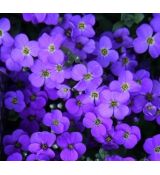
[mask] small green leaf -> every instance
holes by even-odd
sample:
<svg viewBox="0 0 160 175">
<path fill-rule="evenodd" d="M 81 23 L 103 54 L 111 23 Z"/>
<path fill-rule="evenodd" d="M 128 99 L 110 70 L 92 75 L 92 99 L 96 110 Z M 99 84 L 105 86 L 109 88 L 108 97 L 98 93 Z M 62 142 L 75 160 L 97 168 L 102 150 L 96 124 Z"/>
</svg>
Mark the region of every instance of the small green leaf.
<svg viewBox="0 0 160 175">
<path fill-rule="evenodd" d="M 134 13 L 134 21 L 137 25 L 138 24 L 144 19 L 144 14 L 140 13 L 136 13 L 135 15 Z"/>
<path fill-rule="evenodd" d="M 114 24 L 112 30 L 114 31 L 124 26 L 123 22 L 122 21 L 118 21 L 118 22 Z"/>
</svg>

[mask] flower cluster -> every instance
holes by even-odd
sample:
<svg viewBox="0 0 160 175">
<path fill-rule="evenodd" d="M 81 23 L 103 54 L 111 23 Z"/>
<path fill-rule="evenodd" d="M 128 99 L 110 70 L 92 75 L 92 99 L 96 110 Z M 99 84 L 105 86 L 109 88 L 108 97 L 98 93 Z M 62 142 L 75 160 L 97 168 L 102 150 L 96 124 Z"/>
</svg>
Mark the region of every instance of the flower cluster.
<svg viewBox="0 0 160 175">
<path fill-rule="evenodd" d="M 96 29 L 96 19 L 95 15 L 89 14 L 78 15 L 66 14 L 47 14 L 23 14 L 23 19 L 27 25 L 37 27 L 43 23 L 43 28 L 39 27 L 40 30 L 37 38 L 30 37 L 29 34 L 23 31 L 15 35 L 11 35 L 9 31 L 11 27 L 10 21 L 6 18 L 0 18 L 0 64 L 6 75 L 9 82 L 9 86 L 6 91 L 4 97 L 4 105 L 7 110 L 6 114 L 14 119 L 16 115 L 16 125 L 13 130 L 8 132 L 3 137 L 3 148 L 6 160 L 62 160 L 66 161 L 81 160 L 125 160 L 129 161 L 138 160 L 160 160 L 160 134 L 155 132 L 151 133 L 145 133 L 144 126 L 149 130 L 150 123 L 154 123 L 155 127 L 160 127 L 160 80 L 151 71 L 152 66 L 151 61 L 157 62 L 160 55 L 160 14 L 154 14 L 152 19 L 148 22 L 137 25 L 136 34 L 130 32 L 128 28 L 124 26 L 113 31 L 107 31 L 98 35 Z M 97 158 L 96 156 L 99 150 L 103 150 L 103 156 Z M 132 151 L 137 153 L 139 156 L 132 154 Z M 145 56 L 145 61 L 140 58 Z"/>
</svg>

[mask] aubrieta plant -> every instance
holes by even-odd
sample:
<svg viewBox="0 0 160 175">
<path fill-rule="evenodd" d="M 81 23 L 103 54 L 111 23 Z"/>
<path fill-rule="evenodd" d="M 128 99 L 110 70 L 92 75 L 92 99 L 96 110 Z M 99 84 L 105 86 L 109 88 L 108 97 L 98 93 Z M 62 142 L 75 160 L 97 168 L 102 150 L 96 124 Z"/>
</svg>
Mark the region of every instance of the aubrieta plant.
<svg viewBox="0 0 160 175">
<path fill-rule="evenodd" d="M 0 18 L 0 70 L 6 77 L 7 84 L 3 98 L 3 104 L 5 111 L 3 118 L 4 122 L 4 127 L 2 135 L 2 155 L 1 160 L 16 161 L 48 161 L 61 160 L 65 161 L 86 160 L 123 161 L 146 160 L 160 160 L 160 60 L 160 14 L 123 14 L 119 15 L 115 14 L 59 14 L 31 13 L 29 14 L 16 14 L 12 16 L 6 14 Z"/>
</svg>

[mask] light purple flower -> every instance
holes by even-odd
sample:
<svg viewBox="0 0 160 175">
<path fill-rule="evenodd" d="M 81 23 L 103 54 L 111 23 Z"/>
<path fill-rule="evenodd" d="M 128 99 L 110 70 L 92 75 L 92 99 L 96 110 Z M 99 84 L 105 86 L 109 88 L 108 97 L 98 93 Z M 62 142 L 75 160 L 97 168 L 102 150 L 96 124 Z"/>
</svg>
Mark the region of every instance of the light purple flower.
<svg viewBox="0 0 160 175">
<path fill-rule="evenodd" d="M 70 123 L 70 122 L 67 117 L 63 116 L 62 117 L 62 112 L 59 110 L 52 110 L 51 113 L 46 113 L 43 119 L 43 123 L 47 126 L 49 126 L 54 133 L 59 134 L 60 134 L 68 130 Z"/>
<path fill-rule="evenodd" d="M 159 161 L 160 159 L 160 134 L 158 134 L 156 135 L 151 138 L 147 138 L 143 146 L 143 147 L 145 151 L 145 152 L 149 154 L 149 159 L 153 161 Z"/>
<path fill-rule="evenodd" d="M 107 130 L 110 130 L 112 126 L 112 122 L 113 123 L 111 119 L 107 119 L 100 117 L 96 116 L 93 112 L 90 112 L 86 113 L 84 118 L 83 119 L 83 125 L 87 128 L 91 128 L 91 132 L 92 136 L 97 137 L 104 135 L 107 133 Z"/>
<path fill-rule="evenodd" d="M 121 120 L 125 118 L 129 113 L 129 109 L 127 105 L 126 104 L 128 100 L 128 96 L 125 94 L 120 93 L 115 91 L 105 90 L 102 93 L 104 98 L 102 103 L 100 103 L 96 109 L 98 114 L 103 117 L 106 118 L 114 117 L 119 120 Z"/>
<path fill-rule="evenodd" d="M 95 87 L 96 87 L 101 84 L 102 80 L 101 75 L 102 77 L 103 71 L 103 70 L 99 63 L 95 61 L 92 61 L 88 62 L 87 66 L 86 66 L 82 64 L 78 64 L 73 67 L 71 77 L 72 75 L 72 79 L 76 81 L 79 81 L 74 87 L 76 90 L 81 91 L 88 89 L 89 89 L 94 86 Z"/>
<path fill-rule="evenodd" d="M 15 38 L 15 43 L 14 41 L 15 48 L 12 50 L 11 55 L 14 61 L 18 62 L 21 66 L 26 67 L 30 67 L 34 64 L 34 60 L 33 57 L 37 57 L 38 55 L 39 48 L 38 46 L 38 42 L 36 41 L 29 41 L 29 40 L 27 36 L 28 35 L 22 34 L 18 34 Z"/>
<path fill-rule="evenodd" d="M 101 66 L 105 68 L 112 62 L 113 62 L 117 61 L 119 56 L 117 52 L 117 50 L 116 52 L 113 48 L 112 50 L 112 43 L 110 39 L 111 38 L 105 37 L 107 36 L 102 36 L 97 44 L 95 51 L 95 53 L 97 56 L 97 60 L 101 65 Z"/>
<path fill-rule="evenodd" d="M 133 45 L 135 52 L 140 54 L 146 52 L 148 50 L 149 50 L 149 54 L 150 54 L 152 58 L 157 58 L 160 54 L 159 48 L 160 42 L 160 33 L 153 34 L 153 30 L 151 26 L 148 24 L 142 24 L 142 25 L 138 27 L 136 31 L 137 37 L 133 42 Z"/>
<path fill-rule="evenodd" d="M 140 129 L 136 126 L 129 126 L 128 124 L 122 123 L 123 124 L 118 124 L 115 128 L 115 133 L 114 138 L 117 144 L 122 145 L 126 148 L 128 149 L 132 149 L 138 142 L 141 138 L 141 134 Z"/>
</svg>

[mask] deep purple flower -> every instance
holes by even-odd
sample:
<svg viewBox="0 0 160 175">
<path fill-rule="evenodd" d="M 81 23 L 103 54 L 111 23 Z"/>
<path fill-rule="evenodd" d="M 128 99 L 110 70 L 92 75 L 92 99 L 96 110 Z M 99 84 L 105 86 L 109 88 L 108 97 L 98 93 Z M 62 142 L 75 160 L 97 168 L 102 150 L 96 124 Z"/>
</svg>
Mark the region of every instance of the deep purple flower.
<svg viewBox="0 0 160 175">
<path fill-rule="evenodd" d="M 59 134 L 60 134 L 68 130 L 70 123 L 70 122 L 67 117 L 63 116 L 62 117 L 62 112 L 59 110 L 52 110 L 52 112 L 50 113 L 46 113 L 43 119 L 43 123 L 47 126 L 49 126 L 54 133 Z"/>
<path fill-rule="evenodd" d="M 75 132 L 69 133 L 70 132 L 66 132 L 62 134 L 62 135 L 57 138 L 57 142 L 58 146 L 60 146 L 62 150 L 60 154 L 61 159 L 65 161 L 73 161 L 78 159 L 84 154 L 86 150 L 86 146 L 82 143 L 81 144 L 82 140 L 82 136 L 79 132 Z"/>
<path fill-rule="evenodd" d="M 143 147 L 145 151 L 145 152 L 149 154 L 149 159 L 155 161 L 159 161 L 160 159 L 160 134 L 158 134 L 156 135 L 151 138 L 147 138 L 143 146 Z"/>
<path fill-rule="evenodd" d="M 0 46 L 2 44 L 9 47 L 10 46 L 13 44 L 14 40 L 13 39 L 8 32 L 10 29 L 10 21 L 6 18 L 1 18 L 0 21 Z"/>
<path fill-rule="evenodd" d="M 134 49 L 136 53 L 141 53 L 139 54 L 146 52 L 148 50 L 149 50 L 149 54 L 153 57 L 151 58 L 157 58 L 160 54 L 159 48 L 160 42 L 160 33 L 153 34 L 153 30 L 151 26 L 147 24 L 143 24 L 139 27 L 138 27 L 136 31 L 137 37 L 133 42 Z"/>
<path fill-rule="evenodd" d="M 113 62 L 117 61 L 119 56 L 117 52 L 118 51 L 113 50 L 112 47 L 112 43 L 110 39 L 111 38 L 105 37 L 107 36 L 102 36 L 97 44 L 95 51 L 95 53 L 97 56 L 97 60 L 101 65 L 101 66 L 106 68 L 111 62 Z"/>
<path fill-rule="evenodd" d="M 75 55 L 79 57 L 79 59 L 83 60 L 87 58 L 88 54 L 94 53 L 93 52 L 95 48 L 95 41 L 93 39 L 89 39 L 89 38 L 82 36 L 80 36 L 76 38 L 75 41 L 66 41 L 64 44 L 64 46 L 70 49 Z"/>
<path fill-rule="evenodd" d="M 93 27 L 95 23 L 95 19 L 94 15 L 90 14 L 87 14 L 82 17 L 80 15 L 76 15 L 71 18 L 71 20 L 75 26 L 73 29 L 73 35 L 74 37 L 81 36 L 85 36 L 90 38 L 94 36 L 95 35 L 95 31 L 94 31 Z"/>
<path fill-rule="evenodd" d="M 20 128 L 21 128 L 25 131 L 31 134 L 31 133 L 39 131 L 40 125 L 40 123 L 45 114 L 45 110 L 43 108 L 36 110 L 32 108 L 25 108 L 20 114 L 21 119 L 22 117 L 22 121 L 20 123 Z"/>
<path fill-rule="evenodd" d="M 96 116 L 93 112 L 89 112 L 87 113 L 86 113 L 84 118 L 83 119 L 83 125 L 87 128 L 91 128 L 91 132 L 92 136 L 97 137 L 103 135 L 105 135 L 108 129 L 109 130 L 110 130 L 112 126 L 112 122 L 113 123 L 111 119 L 107 119 L 100 117 Z"/>
<path fill-rule="evenodd" d="M 73 67 L 72 72 L 72 79 L 76 81 L 80 81 L 73 87 L 79 91 L 84 91 L 82 90 L 90 89 L 92 87 L 97 87 L 102 82 L 102 78 L 101 77 L 103 73 L 103 70 L 99 63 L 95 61 L 91 61 L 86 65 L 88 66 L 86 66 L 82 64 L 78 64 Z"/>
<path fill-rule="evenodd" d="M 129 30 L 126 28 L 125 27 L 117 29 L 114 33 L 109 32 L 103 33 L 106 35 L 111 38 L 111 39 L 113 43 L 113 48 L 116 49 L 121 48 L 119 47 L 123 48 L 122 47 L 128 48 L 132 47 L 132 43 L 133 39 L 129 36 L 130 34 Z"/>
<path fill-rule="evenodd" d="M 15 130 L 12 134 L 13 135 L 8 135 L 4 136 L 3 140 L 4 150 L 5 154 L 10 155 L 14 153 L 20 152 L 23 151 L 28 151 L 28 146 L 30 142 L 29 136 L 24 131 L 20 129 Z"/>
<path fill-rule="evenodd" d="M 17 152 L 15 153 L 14 153 L 9 156 L 8 155 L 7 161 L 22 161 L 23 157 L 22 157 L 21 153 Z"/>
<path fill-rule="evenodd" d="M 48 131 L 44 131 L 42 132 L 37 132 L 33 133 L 30 140 L 30 144 L 28 148 L 31 153 L 35 153 L 39 155 L 39 154 L 43 154 L 47 156 L 51 159 L 53 159 L 55 155 L 54 151 L 51 148 L 54 143 L 56 139 L 56 136 L 52 133 L 46 132 Z"/>
<path fill-rule="evenodd" d="M 119 120 L 121 120 L 129 114 L 129 109 L 126 103 L 128 101 L 128 97 L 124 94 L 115 91 L 105 90 L 102 93 L 104 98 L 102 103 L 97 107 L 97 113 L 101 116 L 105 118 L 109 118 L 113 116 L 114 117 Z"/>
<path fill-rule="evenodd" d="M 14 93 L 14 91 L 10 91 L 5 94 L 5 100 L 4 102 L 7 109 L 11 110 L 15 110 L 17 112 L 21 112 L 25 107 L 26 106 L 24 101 L 24 97 L 23 93 L 19 90 L 15 91 Z"/>
<path fill-rule="evenodd" d="M 125 53 L 123 53 L 120 57 L 118 61 L 114 62 L 111 66 L 111 70 L 113 74 L 117 76 L 126 70 L 128 70 L 132 72 L 133 72 L 136 66 L 137 66 L 137 62 L 135 56 L 136 55 Z"/>
<path fill-rule="evenodd" d="M 38 88 L 31 87 L 27 87 L 24 91 L 24 93 L 26 104 L 30 105 L 30 107 L 35 109 L 39 109 L 43 108 L 46 104 L 47 99 L 47 95 L 45 91 L 42 91 Z"/>
<path fill-rule="evenodd" d="M 121 145 L 125 145 L 123 146 L 128 149 L 132 149 L 138 142 L 141 138 L 141 136 L 140 129 L 136 126 L 130 126 L 127 124 L 121 123 L 123 124 L 118 124 L 115 129 L 115 133 L 114 138 L 116 142 L 117 143 Z"/>
<path fill-rule="evenodd" d="M 39 48 L 38 46 L 38 42 L 36 41 L 29 41 L 28 37 L 26 36 L 28 35 L 22 34 L 18 34 L 15 38 L 15 43 L 14 41 L 15 48 L 12 50 L 11 55 L 14 61 L 18 62 L 21 66 L 26 67 L 30 67 L 32 66 L 34 62 L 33 57 L 37 57 L 38 55 Z"/>
<path fill-rule="evenodd" d="M 107 161 L 135 161 L 135 159 L 131 157 L 126 157 L 124 158 L 118 155 L 114 155 L 112 156 L 108 156 L 104 159 Z"/>
</svg>

